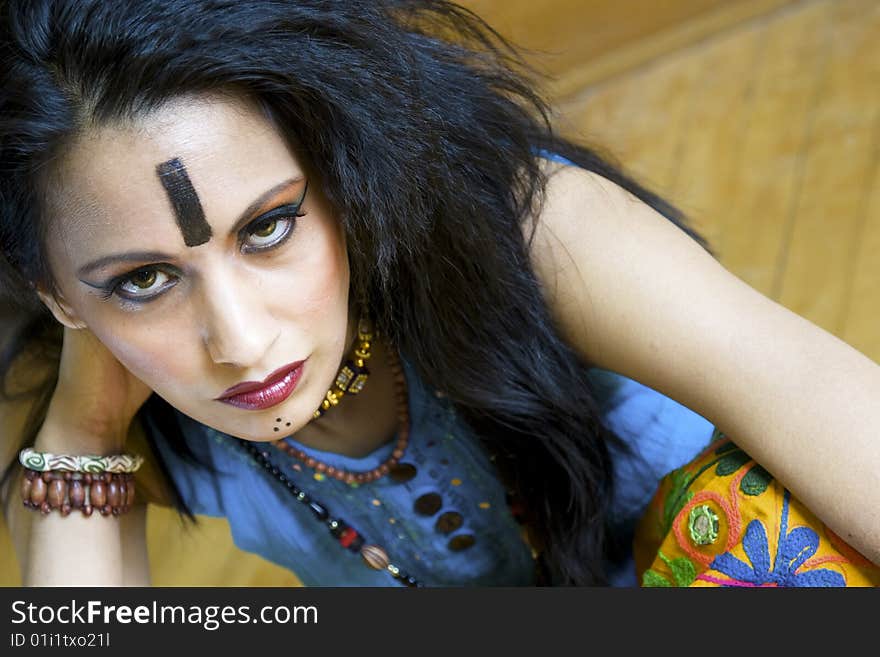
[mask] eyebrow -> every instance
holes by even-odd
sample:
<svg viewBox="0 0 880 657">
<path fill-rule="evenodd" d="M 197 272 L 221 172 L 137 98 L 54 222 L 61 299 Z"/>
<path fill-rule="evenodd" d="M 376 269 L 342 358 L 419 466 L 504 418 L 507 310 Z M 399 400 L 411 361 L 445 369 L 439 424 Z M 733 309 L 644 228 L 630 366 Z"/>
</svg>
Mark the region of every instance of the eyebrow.
<svg viewBox="0 0 880 657">
<path fill-rule="evenodd" d="M 256 216 L 279 195 L 287 191 L 293 186 L 303 180 L 302 176 L 289 179 L 274 186 L 257 197 L 241 214 L 229 232 L 229 236 L 236 236 L 244 226 Z M 81 278 L 110 265 L 125 262 L 137 262 L 167 260 L 174 259 L 171 255 L 157 251 L 133 251 L 120 254 L 106 256 L 85 264 L 77 270 L 77 275 Z"/>
</svg>

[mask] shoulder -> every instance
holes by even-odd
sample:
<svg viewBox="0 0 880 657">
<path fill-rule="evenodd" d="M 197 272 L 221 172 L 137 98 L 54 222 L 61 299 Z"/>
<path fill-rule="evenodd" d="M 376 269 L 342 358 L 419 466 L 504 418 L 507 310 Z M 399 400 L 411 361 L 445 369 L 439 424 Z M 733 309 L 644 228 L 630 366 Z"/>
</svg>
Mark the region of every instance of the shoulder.
<svg viewBox="0 0 880 657">
<path fill-rule="evenodd" d="M 673 222 L 616 184 L 596 174 L 563 168 L 550 176 L 544 208 L 536 220 L 536 231 L 530 252 L 534 269 L 561 337 L 588 362 L 637 381 L 674 400 L 737 437 L 738 443 L 771 469 L 802 483 L 801 496 L 808 484 L 797 479 L 797 467 L 809 469 L 788 437 L 800 434 L 806 439 L 820 426 L 831 429 L 838 390 L 873 390 L 877 380 L 876 366 L 848 344 L 755 289 L 732 273 Z M 810 500 L 817 510 L 823 499 Z M 864 406 L 869 409 L 868 396 L 862 395 Z M 778 436 L 778 445 L 767 436 Z"/>
<path fill-rule="evenodd" d="M 643 383 L 719 424 L 725 405 L 742 394 L 728 387 L 736 374 L 749 370 L 759 371 L 764 366 L 755 333 L 783 329 L 786 319 L 775 305 L 728 271 L 696 241 L 672 221 L 622 187 L 599 174 L 584 169 L 547 162 L 545 168 L 548 178 L 542 210 L 522 227 L 526 241 L 535 227 L 529 247 L 530 261 L 552 317 L 562 336 L 587 362 Z M 749 329 L 740 319 L 746 315 L 754 320 Z M 708 385 L 705 372 L 718 373 Z"/>
<path fill-rule="evenodd" d="M 570 275 L 574 269 L 587 267 L 594 263 L 596 268 L 606 268 L 615 262 L 620 268 L 635 264 L 626 259 L 637 255 L 642 257 L 657 254 L 659 248 L 672 249 L 676 255 L 689 254 L 689 260 L 698 260 L 718 266 L 714 258 L 672 221 L 620 185 L 593 171 L 552 161 L 541 159 L 542 169 L 547 177 L 546 191 L 540 210 L 524 228 L 526 238 L 534 225 L 535 233 L 531 246 L 532 263 L 543 283 L 553 290 L 562 275 Z M 667 260 L 664 254 L 652 258 L 651 264 L 659 264 Z"/>
<path fill-rule="evenodd" d="M 534 227 L 534 233 L 529 246 L 530 260 L 549 307 L 564 335 L 591 361 L 602 367 L 623 373 L 618 332 L 622 321 L 632 328 L 662 320 L 662 315 L 651 312 L 659 298 L 651 292 L 660 283 L 668 290 L 688 275 L 709 272 L 710 276 L 701 278 L 709 285 L 727 276 L 720 264 L 678 226 L 624 188 L 599 174 L 582 168 L 541 160 L 547 179 L 545 195 L 539 213 L 523 226 L 525 239 Z M 685 303 L 686 299 L 680 296 L 675 301 Z"/>
</svg>

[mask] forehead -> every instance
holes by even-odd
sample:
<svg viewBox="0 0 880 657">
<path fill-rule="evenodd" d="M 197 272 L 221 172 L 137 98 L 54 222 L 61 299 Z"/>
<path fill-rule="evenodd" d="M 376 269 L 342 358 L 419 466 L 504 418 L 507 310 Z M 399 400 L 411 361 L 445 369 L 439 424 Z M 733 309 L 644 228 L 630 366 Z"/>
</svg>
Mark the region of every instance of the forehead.
<svg viewBox="0 0 880 657">
<path fill-rule="evenodd" d="M 150 234 L 166 248 L 174 235 L 183 243 L 167 193 L 157 172 L 157 166 L 176 158 L 185 163 L 187 173 L 198 194 L 208 221 L 212 223 L 239 212 L 261 193 L 284 179 L 301 175 L 300 165 L 274 127 L 257 109 L 238 101 L 213 97 L 179 100 L 169 103 L 145 117 L 129 124 L 106 126 L 88 131 L 73 143 L 62 159 L 48 187 L 56 227 L 65 239 L 90 238 L 111 228 L 114 235 L 139 235 L 138 246 L 147 246 Z"/>
</svg>

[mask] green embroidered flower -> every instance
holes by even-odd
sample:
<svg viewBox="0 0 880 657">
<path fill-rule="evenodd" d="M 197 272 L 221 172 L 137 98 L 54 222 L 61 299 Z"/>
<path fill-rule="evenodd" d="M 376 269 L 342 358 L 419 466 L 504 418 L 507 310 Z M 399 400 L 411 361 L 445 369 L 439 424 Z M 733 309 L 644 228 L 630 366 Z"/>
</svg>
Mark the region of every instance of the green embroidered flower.
<svg viewBox="0 0 880 657">
<path fill-rule="evenodd" d="M 715 451 L 719 456 L 715 471 L 718 476 L 730 476 L 752 460 L 750 456 L 731 442 L 721 446 Z M 744 476 L 740 483 L 740 489 L 745 495 L 758 496 L 765 492 L 772 480 L 772 476 L 760 465 L 754 465 Z"/>
<path fill-rule="evenodd" d="M 693 480 L 685 468 L 681 468 L 674 471 L 667 476 L 671 483 L 664 499 L 660 521 L 661 526 L 660 531 L 660 535 L 665 535 L 670 531 L 674 519 L 685 505 L 693 497 L 694 493 L 686 489 Z"/>
<path fill-rule="evenodd" d="M 643 573 L 642 584 L 643 587 L 688 587 L 695 581 L 697 572 L 693 563 L 685 557 L 680 557 L 673 559 L 669 559 L 662 551 L 658 551 L 658 556 L 670 569 L 674 580 L 674 584 L 664 575 L 652 569 L 648 569 Z"/>
<path fill-rule="evenodd" d="M 772 476 L 760 465 L 754 465 L 743 478 L 740 483 L 740 489 L 747 495 L 756 496 L 762 494 L 768 487 L 772 480 Z"/>
<path fill-rule="evenodd" d="M 719 521 L 718 517 L 708 505 L 701 505 L 693 508 L 690 512 L 688 522 L 688 527 L 691 540 L 698 545 L 706 545 L 714 543 L 718 539 Z"/>
<path fill-rule="evenodd" d="M 739 448 L 735 448 L 726 452 L 718 461 L 716 468 L 716 474 L 719 476 L 728 476 L 734 473 L 751 460 L 751 457 Z"/>
</svg>

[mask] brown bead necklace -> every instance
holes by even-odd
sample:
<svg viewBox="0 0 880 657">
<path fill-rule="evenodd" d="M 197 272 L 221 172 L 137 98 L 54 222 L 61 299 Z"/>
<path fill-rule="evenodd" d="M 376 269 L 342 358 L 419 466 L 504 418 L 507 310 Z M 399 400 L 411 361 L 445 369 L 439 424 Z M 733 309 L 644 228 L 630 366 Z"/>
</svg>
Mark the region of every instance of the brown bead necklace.
<svg viewBox="0 0 880 657">
<path fill-rule="evenodd" d="M 247 451 L 255 461 L 280 482 L 297 501 L 309 507 L 318 521 L 326 525 L 332 536 L 349 552 L 360 554 L 365 564 L 372 569 L 385 571 L 406 587 L 421 587 L 422 583 L 391 561 L 385 549 L 379 545 L 369 544 L 359 532 L 340 517 L 332 515 L 329 509 L 303 489 L 270 460 L 269 453 L 255 444 L 239 440 L 241 447 Z M 398 439 L 390 457 L 378 467 L 368 471 L 356 472 L 335 468 L 309 456 L 305 452 L 290 445 L 283 439 L 271 443 L 287 454 L 301 461 L 308 467 L 351 485 L 375 481 L 385 475 L 396 466 L 405 453 L 409 437 L 408 397 L 405 379 L 396 350 L 387 348 L 387 362 L 393 374 L 399 424 Z"/>
<path fill-rule="evenodd" d="M 356 472 L 334 467 L 310 456 L 303 451 L 289 444 L 285 439 L 276 440 L 273 445 L 318 472 L 351 485 L 367 483 L 374 481 L 386 475 L 390 470 L 396 466 L 405 453 L 409 438 L 409 428 L 408 398 L 405 379 L 396 350 L 392 348 L 386 348 L 387 362 L 394 378 L 394 386 L 398 417 L 398 438 L 390 456 L 381 465 L 368 471 Z"/>
</svg>

